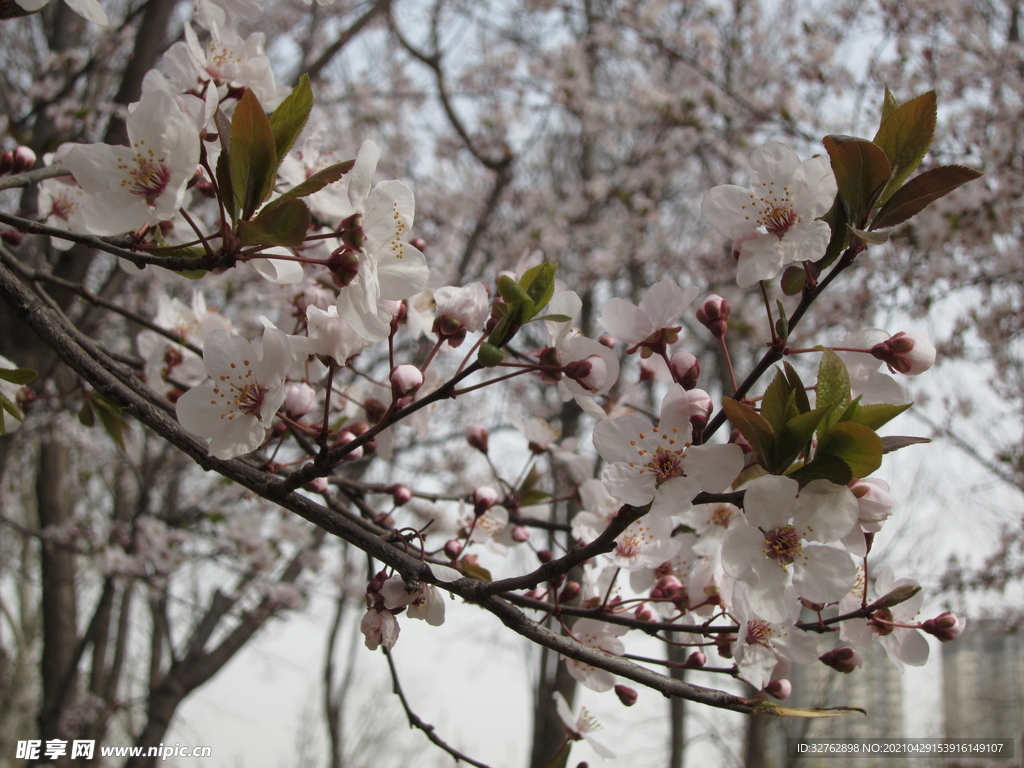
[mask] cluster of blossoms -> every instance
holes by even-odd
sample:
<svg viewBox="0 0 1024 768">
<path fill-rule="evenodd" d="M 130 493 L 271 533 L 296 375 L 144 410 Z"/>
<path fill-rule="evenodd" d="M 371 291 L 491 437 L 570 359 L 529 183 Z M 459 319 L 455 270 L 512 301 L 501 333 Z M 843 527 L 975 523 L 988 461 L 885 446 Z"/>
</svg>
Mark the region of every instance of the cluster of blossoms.
<svg viewBox="0 0 1024 768">
<path fill-rule="evenodd" d="M 700 291 L 669 278 L 652 285 L 638 305 L 616 297 L 604 302 L 597 322 L 607 335 L 590 339 L 576 324 L 584 303 L 573 290 L 556 290 L 554 265 L 535 260 L 488 283 L 437 287 L 416 236 L 414 191 L 401 180 L 374 181 L 381 152 L 367 140 L 350 163 L 336 162 L 317 131 L 306 130 L 299 85 L 290 94 L 276 84 L 258 34 L 243 40 L 231 24 L 234 11 L 208 1 L 199 5 L 204 42 L 190 25 L 147 78 L 143 98 L 128 111 L 128 146 L 63 146 L 55 155 L 74 175 L 41 184 L 41 215 L 50 226 L 100 235 L 131 233 L 139 250 L 227 258 L 287 292 L 295 326 L 289 334 L 266 316 L 260 341 L 246 339 L 196 291 L 191 306 L 161 297 L 154 322 L 168 333 L 141 333 L 137 342 L 149 386 L 174 401 L 180 426 L 206 441 L 210 455 L 225 461 L 245 456 L 269 472 L 285 474 L 279 454 L 291 436 L 308 451 L 294 459 L 307 492 L 328 493 L 330 472 L 343 461 L 391 455 L 395 426 L 404 420 L 427 432 L 434 401 L 467 393 L 492 381 L 457 388 L 467 376 L 499 370 L 493 381 L 528 374 L 550 384 L 594 419 L 593 442 L 602 469 L 538 418 L 518 425 L 531 456 L 547 454 L 567 468 L 581 510 L 570 523 L 572 538 L 585 547 L 617 525 L 613 543 L 586 562 L 582 584 L 556 579 L 522 596 L 557 613 L 569 605 L 591 612 L 564 629 L 580 645 L 622 656 L 630 623 L 603 621 L 610 616 L 680 628 L 693 649 L 686 666 L 704 668 L 712 651 L 729 663 L 728 672 L 782 699 L 790 666 L 820 661 L 844 673 L 860 665 L 860 653 L 813 630 L 840 623 L 842 641 L 857 647 L 878 638 L 896 664 L 923 664 L 929 651 L 921 631 L 950 641 L 964 625 L 948 613 L 920 623 L 918 584 L 886 570 L 867 580 L 870 545 L 894 510 L 887 483 L 872 477 L 884 450 L 875 429 L 902 411 L 907 396 L 895 375 L 917 375 L 932 366 L 936 350 L 922 334 L 868 330 L 846 336 L 822 355 L 816 387 L 805 387 L 788 364 L 759 402 L 725 398 L 722 409 L 736 428 L 728 443 L 713 443 L 715 398 L 700 387 L 700 362 L 686 346 L 681 316 L 691 310 L 727 353 L 730 303 L 713 294 L 691 309 Z M 801 161 L 792 149 L 773 142 L 753 152 L 751 188 L 719 186 L 706 195 L 701 210 L 719 232 L 732 240 L 740 288 L 772 280 L 784 266 L 821 263 L 835 235 L 825 216 L 840 191 L 828 156 Z M 502 461 L 494 484 L 465 491 L 449 513 L 438 511 L 427 527 L 400 526 L 396 519 L 417 494 L 402 485 L 380 489 L 395 505 L 371 520 L 407 545 L 418 546 L 438 585 L 485 575 L 480 550 L 499 557 L 515 546 L 531 546 L 524 488 L 502 475 L 509 467 Z M 444 621 L 444 601 L 438 587 L 387 568 L 368 583 L 362 629 L 368 648 L 394 646 L 402 612 L 436 626 Z M 618 381 L 628 355 L 638 355 L 664 379 L 657 415 L 629 404 L 641 395 Z M 594 691 L 616 690 L 626 704 L 636 696 L 599 665 L 568 659 L 570 673 Z M 447 382 L 434 359 L 470 349 Z M 578 721 L 558 702 L 572 738 L 583 738 L 591 727 L 586 715 Z M 478 426 L 467 431 L 468 444 L 491 459 L 487 430 Z M 275 133 L 269 147 L 242 155 L 262 125 Z M 419 363 L 398 359 L 421 338 L 430 350 Z M 817 351 L 793 349 L 771 328 L 777 357 Z M 740 629 L 709 640 L 705 628 L 722 620 Z M 386 373 L 355 376 L 354 366 L 366 361 Z M 532 348 L 509 354 L 513 337 Z M 818 273 L 807 266 L 808 288 Z"/>
</svg>

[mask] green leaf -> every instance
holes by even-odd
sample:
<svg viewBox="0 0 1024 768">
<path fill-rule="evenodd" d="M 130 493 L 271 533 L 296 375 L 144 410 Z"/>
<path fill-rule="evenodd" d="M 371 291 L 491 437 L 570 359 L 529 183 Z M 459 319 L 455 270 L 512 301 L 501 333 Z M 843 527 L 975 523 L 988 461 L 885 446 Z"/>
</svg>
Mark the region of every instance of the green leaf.
<svg viewBox="0 0 1024 768">
<path fill-rule="evenodd" d="M 883 150 L 872 142 L 847 136 L 825 136 L 823 143 L 829 155 L 837 183 L 840 197 L 847 203 L 850 209 L 852 223 L 858 224 L 863 220 L 886 185 L 892 173 L 890 162 Z"/>
<path fill-rule="evenodd" d="M 726 396 L 721 404 L 728 419 L 733 425 L 745 437 L 765 466 L 772 466 L 774 455 L 775 434 L 769 422 L 751 408 Z"/>
<path fill-rule="evenodd" d="M 833 351 L 823 347 L 818 347 L 824 351 L 819 366 L 816 388 L 817 394 L 816 407 L 831 406 L 833 410 L 823 421 L 822 426 L 826 429 L 837 421 L 842 409 L 850 402 L 850 387 L 849 376 L 845 365 L 840 357 Z"/>
<path fill-rule="evenodd" d="M 805 413 L 811 410 L 805 387 L 797 372 L 788 360 L 783 362 L 783 369 L 787 379 L 791 386 L 793 391 L 798 412 Z"/>
<path fill-rule="evenodd" d="M 899 104 L 886 85 L 884 91 L 883 103 L 881 111 L 880 126 L 885 123 L 888 118 L 899 106 Z"/>
<path fill-rule="evenodd" d="M 821 456 L 795 470 L 787 473 L 788 476 L 799 481 L 802 487 L 814 480 L 824 479 L 837 484 L 846 485 L 854 479 L 854 473 L 846 462 L 835 456 Z"/>
<path fill-rule="evenodd" d="M 767 388 L 761 401 L 760 416 L 768 422 L 775 434 L 780 434 L 789 417 L 787 412 L 793 389 L 782 370 L 777 370 L 775 376 Z"/>
<path fill-rule="evenodd" d="M 291 199 L 279 204 L 277 202 L 265 208 L 251 221 L 241 221 L 238 225 L 238 234 L 242 245 L 268 245 L 292 247 L 300 246 L 304 241 L 311 225 L 311 214 L 305 202 L 299 199 Z"/>
<path fill-rule="evenodd" d="M 911 407 L 911 403 L 897 405 L 878 403 L 879 404 L 859 405 L 855 412 L 849 420 L 876 430 L 883 426 L 897 416 Z"/>
<path fill-rule="evenodd" d="M 883 447 L 885 453 L 890 453 L 911 445 L 930 443 L 932 439 L 928 438 L 911 436 L 887 436 L 882 438 Z"/>
<path fill-rule="evenodd" d="M 838 196 L 832 208 L 823 218 L 832 228 L 832 233 L 829 244 L 823 257 L 815 263 L 817 268 L 822 271 L 835 262 L 849 242 L 850 234 L 847 226 L 850 221 L 848 205 Z"/>
<path fill-rule="evenodd" d="M 974 169 L 954 165 L 939 167 L 926 171 L 912 179 L 896 191 L 882 207 L 872 222 L 871 229 L 890 227 L 902 223 L 918 213 L 931 203 L 964 184 L 980 177 L 982 173 Z"/>
<path fill-rule="evenodd" d="M 571 322 L 573 318 L 560 314 L 550 314 L 548 315 L 536 316 L 531 319 L 530 322 L 535 322 L 548 321 L 562 323 Z"/>
<path fill-rule="evenodd" d="M 478 565 L 467 563 L 461 560 L 456 563 L 456 568 L 466 576 L 473 579 L 490 583 L 493 579 L 491 573 L 486 569 Z"/>
<path fill-rule="evenodd" d="M 855 228 L 847 224 L 847 226 L 851 233 L 867 244 L 881 245 L 888 241 L 889 237 L 889 233 L 867 231 Z"/>
<path fill-rule="evenodd" d="M 936 124 L 937 106 L 935 91 L 929 91 L 895 108 L 881 124 L 873 140 L 885 153 L 892 168 L 892 177 L 877 201 L 883 205 L 918 166 L 930 148 Z"/>
<path fill-rule="evenodd" d="M 341 179 L 354 165 L 354 159 L 331 165 L 315 173 L 303 182 L 284 193 L 266 207 L 269 207 L 290 199 L 305 197 L 319 191 L 328 185 Z"/>
<path fill-rule="evenodd" d="M 545 307 L 554 294 L 555 285 L 554 281 L 557 265 L 548 261 L 526 270 L 519 283 L 529 296 L 533 303 L 528 315 L 524 314 L 521 322 L 527 322 Z"/>
<path fill-rule="evenodd" d="M 518 282 L 508 275 L 503 274 L 498 276 L 497 283 L 497 287 L 500 295 L 505 302 L 514 307 L 528 302 L 532 303 L 532 300 L 528 292 Z"/>
<path fill-rule="evenodd" d="M 124 432 L 128 425 L 121 415 L 121 408 L 114 403 L 98 393 L 94 392 L 91 397 L 93 407 L 103 427 L 108 434 L 123 451 L 125 449 L 124 438 Z"/>
<path fill-rule="evenodd" d="M 257 98 L 248 88 L 237 103 L 231 122 L 231 149 L 229 162 L 231 182 L 235 198 L 241 211 L 241 219 L 249 219 L 270 194 L 274 185 L 278 163 L 273 133 L 267 116 Z"/>
<path fill-rule="evenodd" d="M 806 276 L 806 270 L 802 267 L 794 265 L 789 265 L 783 272 L 781 280 L 781 286 L 785 295 L 792 296 L 797 294 L 804 290 L 807 283 Z"/>
<path fill-rule="evenodd" d="M 878 608 L 891 608 L 908 600 L 915 596 L 921 589 L 921 585 L 904 585 L 894 589 L 872 604 Z"/>
<path fill-rule="evenodd" d="M 24 422 L 24 416 L 16 404 L 0 392 L 0 435 L 7 434 L 4 413 L 5 411 L 20 422 Z"/>
<path fill-rule="evenodd" d="M 286 157 L 308 120 L 313 104 L 313 96 L 308 75 L 303 74 L 297 84 L 270 117 L 270 125 L 272 130 L 278 164 Z"/>
<path fill-rule="evenodd" d="M 89 398 L 86 398 L 83 402 L 82 406 L 78 414 L 78 418 L 81 424 L 87 427 L 93 427 L 95 423 L 95 415 Z"/>
<path fill-rule="evenodd" d="M 219 198 L 232 222 L 236 222 L 238 218 L 238 203 L 236 199 L 231 180 L 230 163 L 230 154 L 224 149 L 217 160 L 215 172 L 216 173 Z"/>
<path fill-rule="evenodd" d="M 38 375 L 37 371 L 25 368 L 18 368 L 14 369 L 0 369 L 0 379 L 13 383 L 20 386 L 24 386 L 32 382 Z"/>
<path fill-rule="evenodd" d="M 775 322 L 776 333 L 780 338 L 784 339 L 789 336 L 789 327 L 784 305 L 782 304 L 781 300 L 776 299 L 778 315 L 778 317 Z"/>
<path fill-rule="evenodd" d="M 787 421 L 779 433 L 779 438 L 777 442 L 777 460 L 776 465 L 773 469 L 777 472 L 785 472 L 797 457 L 810 443 L 816 429 L 821 421 L 831 408 L 826 406 L 796 416 Z"/>
<path fill-rule="evenodd" d="M 870 427 L 850 422 L 840 422 L 829 429 L 819 438 L 816 456 L 830 456 L 839 458 L 847 464 L 855 477 L 860 478 L 867 477 L 881 466 L 884 447 L 881 439 Z"/>
<path fill-rule="evenodd" d="M 478 352 L 477 359 L 480 364 L 485 367 L 493 367 L 498 365 L 505 359 L 505 353 L 503 350 L 491 343 L 485 342 L 482 343 Z"/>
</svg>

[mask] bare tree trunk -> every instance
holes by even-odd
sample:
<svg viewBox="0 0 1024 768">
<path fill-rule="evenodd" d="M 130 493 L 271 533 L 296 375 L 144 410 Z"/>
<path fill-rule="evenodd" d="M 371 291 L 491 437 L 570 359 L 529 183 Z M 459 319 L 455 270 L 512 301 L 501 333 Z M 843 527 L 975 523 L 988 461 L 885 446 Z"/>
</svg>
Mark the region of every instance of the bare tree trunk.
<svg viewBox="0 0 1024 768">
<path fill-rule="evenodd" d="M 67 548 L 50 541 L 43 541 L 41 551 L 41 571 L 43 638 L 41 673 L 43 701 L 38 720 L 41 740 L 60 738 L 58 726 L 62 709 L 74 694 L 77 682 L 73 666 L 76 662 L 77 634 L 77 598 L 75 584 L 76 570 L 75 555 Z M 36 489 L 40 529 L 61 525 L 71 519 L 74 511 L 65 480 L 69 472 L 68 450 L 53 432 L 45 437 L 40 447 Z M 63 759 L 55 763 L 60 766 L 70 765 L 69 760 Z"/>
</svg>

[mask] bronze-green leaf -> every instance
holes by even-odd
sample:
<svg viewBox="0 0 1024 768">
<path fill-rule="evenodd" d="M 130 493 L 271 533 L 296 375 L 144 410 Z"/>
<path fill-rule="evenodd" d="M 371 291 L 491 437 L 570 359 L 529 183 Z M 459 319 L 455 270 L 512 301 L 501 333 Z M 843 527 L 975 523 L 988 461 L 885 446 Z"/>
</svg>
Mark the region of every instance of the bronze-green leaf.
<svg viewBox="0 0 1024 768">
<path fill-rule="evenodd" d="M 765 466 L 773 465 L 775 434 L 769 422 L 751 408 L 726 396 L 721 404 L 728 419 L 733 425 L 745 437 Z"/>
<path fill-rule="evenodd" d="M 911 407 L 911 403 L 897 405 L 882 403 L 860 405 L 849 420 L 876 430 Z"/>
<path fill-rule="evenodd" d="M 268 245 L 294 247 L 301 245 L 304 241 L 311 224 L 311 214 L 304 201 L 297 199 L 289 199 L 279 204 L 275 203 L 266 207 L 252 221 L 239 221 L 238 232 L 242 245 Z"/>
<path fill-rule="evenodd" d="M 274 185 L 278 165 L 274 138 L 269 120 L 261 104 L 251 90 L 247 89 L 238 101 L 231 121 L 231 148 L 229 162 L 231 185 L 243 219 L 248 219 L 270 195 Z"/>
<path fill-rule="evenodd" d="M 803 267 L 795 265 L 789 265 L 783 272 L 781 280 L 781 286 L 783 291 L 786 295 L 791 296 L 798 294 L 806 287 L 807 281 L 807 276 L 806 271 Z"/>
<path fill-rule="evenodd" d="M 0 369 L 0 379 L 7 381 L 20 386 L 24 386 L 32 382 L 38 375 L 37 371 L 25 368 L 17 368 L 13 369 Z"/>
<path fill-rule="evenodd" d="M 305 197 L 319 191 L 328 185 L 341 179 L 354 165 L 354 159 L 331 165 L 315 173 L 307 179 L 284 193 L 273 201 L 272 205 L 288 199 Z"/>
<path fill-rule="evenodd" d="M 833 410 L 822 422 L 822 426 L 826 428 L 837 421 L 842 411 L 850 401 L 850 385 L 849 376 L 845 365 L 840 357 L 832 349 L 822 348 L 823 354 L 820 362 L 816 387 L 817 397 L 816 406 L 831 406 Z"/>
<path fill-rule="evenodd" d="M 938 167 L 928 170 L 912 179 L 896 191 L 892 195 L 879 211 L 872 222 L 871 229 L 877 229 L 894 226 L 903 222 L 915 215 L 931 203 L 949 193 L 958 187 L 981 176 L 981 172 L 974 169 L 955 165 Z"/>
<path fill-rule="evenodd" d="M 313 97 L 308 74 L 303 74 L 291 92 L 279 105 L 270 118 L 270 123 L 275 143 L 276 157 L 279 165 L 291 149 L 308 120 L 313 104 Z"/>
<path fill-rule="evenodd" d="M 843 136 L 826 136 L 823 143 L 829 155 L 838 186 L 839 194 L 849 207 L 853 224 L 860 225 L 889 180 L 892 173 L 890 162 L 883 150 L 875 144 L 866 140 Z"/>
<path fill-rule="evenodd" d="M 895 108 L 882 123 L 873 141 L 885 152 L 892 168 L 892 177 L 877 202 L 883 205 L 918 166 L 930 148 L 936 123 L 937 105 L 935 91 L 929 91 Z"/>
<path fill-rule="evenodd" d="M 910 445 L 931 443 L 931 439 L 922 437 L 910 436 L 887 436 L 882 438 L 883 447 L 885 453 L 890 453 Z"/>
</svg>

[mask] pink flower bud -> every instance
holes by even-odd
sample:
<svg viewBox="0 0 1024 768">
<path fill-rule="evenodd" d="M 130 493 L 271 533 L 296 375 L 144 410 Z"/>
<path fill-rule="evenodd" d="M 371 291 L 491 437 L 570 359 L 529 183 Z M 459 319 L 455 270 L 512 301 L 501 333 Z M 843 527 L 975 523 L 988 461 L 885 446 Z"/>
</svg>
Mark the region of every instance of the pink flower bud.
<svg viewBox="0 0 1024 768">
<path fill-rule="evenodd" d="M 483 514 L 498 502 L 499 496 L 496 490 L 491 487 L 483 486 L 476 489 L 473 493 L 474 513 L 478 516 Z"/>
<path fill-rule="evenodd" d="M 538 559 L 541 563 L 545 563 L 550 562 L 553 558 L 553 553 L 549 550 L 540 550 L 536 552 Z"/>
<path fill-rule="evenodd" d="M 463 549 L 463 543 L 457 540 L 453 539 L 446 542 L 444 549 L 445 555 L 453 561 L 460 555 Z"/>
<path fill-rule="evenodd" d="M 396 506 L 402 506 L 407 503 L 412 499 L 413 495 L 412 491 L 404 485 L 397 484 L 392 486 L 388 489 Z"/>
<path fill-rule="evenodd" d="M 692 390 L 696 385 L 700 371 L 700 362 L 692 353 L 682 350 L 675 353 L 669 361 L 669 368 L 674 380 L 686 390 Z"/>
<path fill-rule="evenodd" d="M 309 491 L 320 494 L 323 494 L 327 492 L 329 487 L 326 478 L 321 477 L 319 478 L 315 478 L 307 483 L 305 487 Z"/>
<path fill-rule="evenodd" d="M 296 383 L 289 385 L 283 407 L 286 414 L 293 420 L 297 420 L 308 414 L 314 409 L 316 401 L 316 391 L 306 383 Z"/>
<path fill-rule="evenodd" d="M 863 664 L 863 659 L 860 653 L 854 649 L 848 646 L 842 646 L 826 652 L 818 658 L 821 662 L 841 673 L 848 674 Z"/>
<path fill-rule="evenodd" d="M 719 655 L 725 659 L 731 659 L 733 656 L 732 645 L 736 640 L 736 636 L 732 634 L 720 634 L 715 637 L 714 642 Z"/>
<path fill-rule="evenodd" d="M 0 156 L 0 175 L 6 175 L 11 173 L 14 165 L 13 155 L 13 151 L 9 150 L 4 152 Z"/>
<path fill-rule="evenodd" d="M 655 621 L 657 617 L 653 610 L 648 604 L 644 603 L 634 610 L 634 616 L 637 620 L 644 621 Z"/>
<path fill-rule="evenodd" d="M 696 314 L 697 320 L 707 327 L 716 338 L 723 338 L 728 328 L 728 323 L 731 313 L 731 307 L 725 299 L 713 293 L 705 299 Z"/>
<path fill-rule="evenodd" d="M 390 378 L 392 384 L 399 395 L 407 395 L 416 391 L 422 385 L 424 380 L 422 372 L 415 366 L 410 364 L 404 364 L 396 366 L 392 371 Z"/>
<path fill-rule="evenodd" d="M 607 365 L 601 356 L 594 354 L 582 360 L 572 361 L 563 367 L 563 374 L 576 381 L 590 392 L 598 392 L 607 384 L 608 378 Z"/>
<path fill-rule="evenodd" d="M 418 237 L 414 237 L 409 240 L 409 244 L 411 245 L 422 253 L 426 250 L 427 246 L 426 241 L 422 238 Z"/>
<path fill-rule="evenodd" d="M 614 348 L 615 344 L 615 340 L 611 335 L 607 334 L 602 334 L 598 339 L 599 343 L 608 348 Z"/>
<path fill-rule="evenodd" d="M 765 689 L 768 694 L 777 699 L 782 700 L 789 698 L 792 693 L 792 684 L 786 679 L 772 680 Z"/>
<path fill-rule="evenodd" d="M 698 650 L 691 653 L 687 658 L 683 666 L 688 669 L 699 669 L 705 666 L 707 660 L 706 655 L 702 651 Z"/>
<path fill-rule="evenodd" d="M 488 451 L 489 432 L 486 426 L 479 424 L 470 424 L 465 429 L 465 435 L 469 445 L 486 455 Z"/>
<path fill-rule="evenodd" d="M 518 543 L 526 542 L 530 537 L 530 532 L 526 527 L 517 525 L 513 527 L 511 535 L 512 540 Z"/>
<path fill-rule="evenodd" d="M 935 618 L 927 620 L 922 623 L 921 629 L 929 634 L 933 635 L 943 642 L 949 642 L 958 638 L 962 633 L 966 626 L 966 621 L 960 619 L 947 610 Z"/>
<path fill-rule="evenodd" d="M 687 393 L 688 397 L 688 409 L 690 422 L 695 432 L 702 430 L 707 423 L 709 417 L 714 408 L 712 399 L 708 393 L 701 389 L 692 389 Z"/>
<path fill-rule="evenodd" d="M 620 701 L 623 705 L 629 707 L 634 705 L 638 699 L 638 695 L 637 691 L 627 686 L 620 684 L 615 684 L 614 690 Z"/>
<path fill-rule="evenodd" d="M 886 363 L 890 371 L 911 375 L 917 375 L 926 371 L 934 364 L 936 357 L 936 350 L 928 338 L 922 334 L 914 332 L 909 333 L 899 332 L 886 341 L 876 344 L 871 350 L 872 355 Z"/>
<path fill-rule="evenodd" d="M 31 168 L 35 164 L 37 157 L 34 151 L 25 146 L 19 146 L 13 151 L 12 162 L 12 172 L 16 174 L 25 172 Z"/>
</svg>

